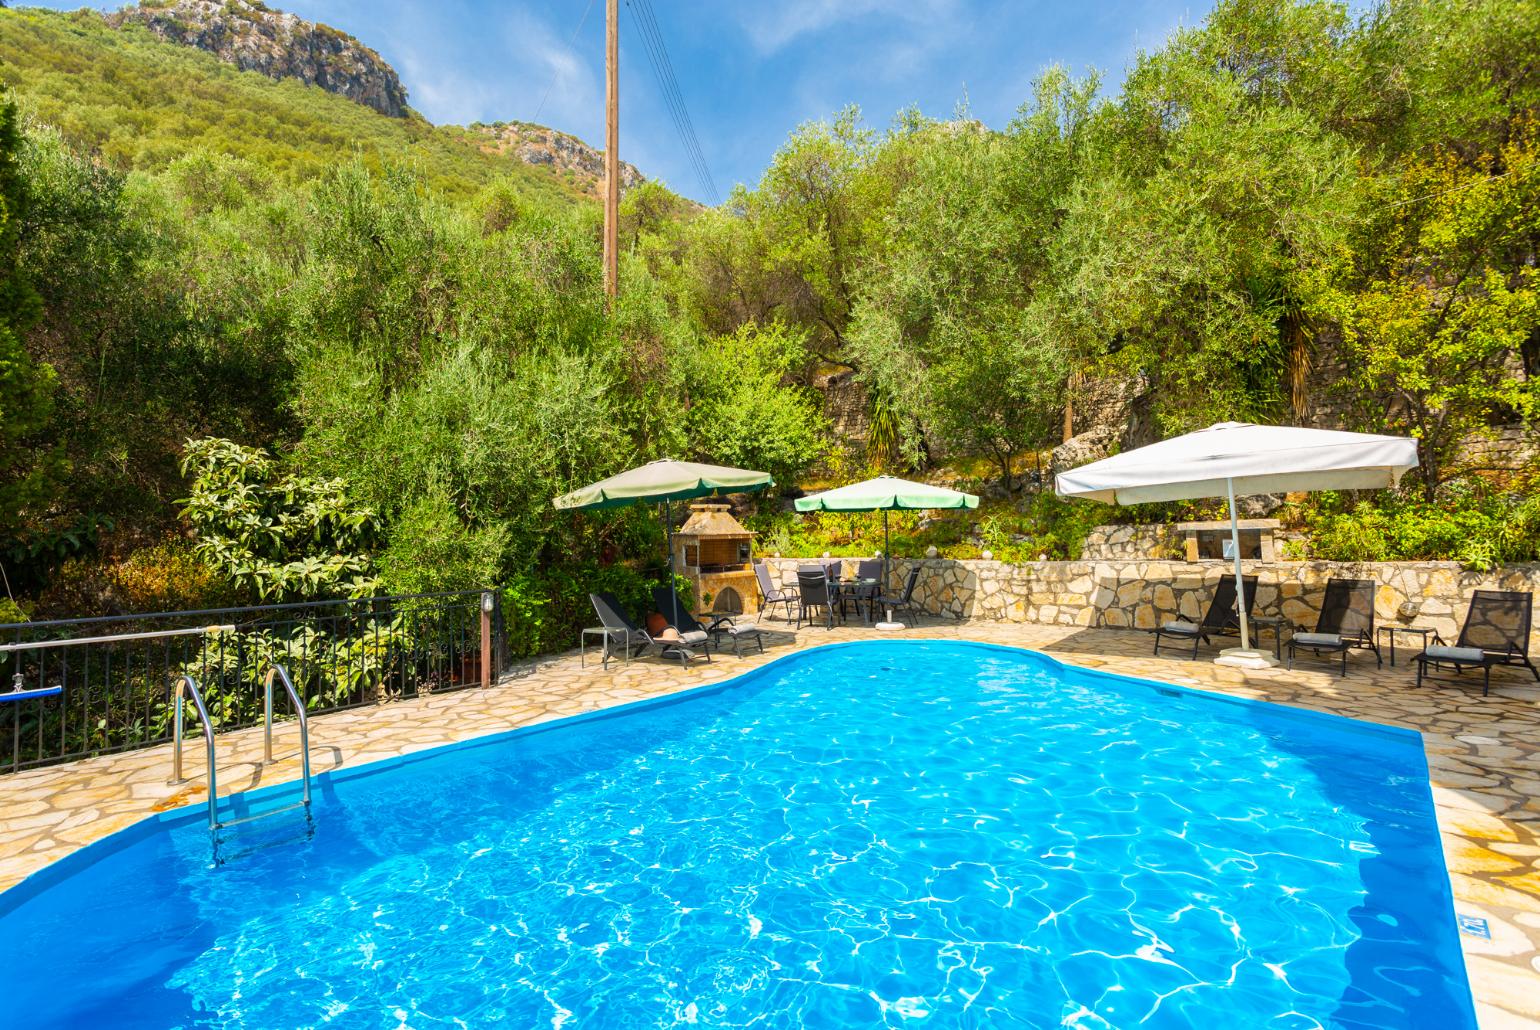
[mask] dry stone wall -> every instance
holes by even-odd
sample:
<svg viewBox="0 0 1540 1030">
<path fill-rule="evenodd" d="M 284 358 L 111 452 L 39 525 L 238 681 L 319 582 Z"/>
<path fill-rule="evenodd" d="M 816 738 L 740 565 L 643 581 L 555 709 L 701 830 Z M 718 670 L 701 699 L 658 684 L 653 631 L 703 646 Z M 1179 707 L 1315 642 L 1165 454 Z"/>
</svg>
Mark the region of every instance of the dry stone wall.
<svg viewBox="0 0 1540 1030">
<path fill-rule="evenodd" d="M 1150 629 L 1179 615 L 1200 619 L 1220 577 L 1233 574 L 1233 565 L 1226 561 L 1187 562 L 1150 560 L 1052 561 L 1016 565 L 996 561 L 893 558 L 889 588 L 896 589 L 916 564 L 922 569 L 917 595 L 929 613 L 955 617 L 1028 623 Z M 1375 580 L 1379 585 L 1376 600 L 1376 625 L 1429 626 L 1449 642 L 1456 639 L 1474 589 L 1496 589 L 1540 592 L 1540 564 L 1509 566 L 1482 574 L 1451 562 L 1361 563 L 1245 561 L 1244 573 L 1259 576 L 1256 614 L 1283 616 L 1299 628 L 1314 628 L 1328 580 L 1334 576 Z M 765 559 L 779 585 L 795 586 L 796 568 L 810 559 Z M 1540 654 L 1540 633 L 1532 635 L 1531 654 Z M 1415 638 L 1405 638 L 1397 644 L 1413 645 Z"/>
<path fill-rule="evenodd" d="M 1088 532 L 1082 551 L 1082 559 L 1089 561 L 1153 558 L 1170 558 L 1183 552 L 1183 538 L 1174 525 L 1148 524 L 1129 524 L 1125 525 L 1106 525 L 1094 527 Z"/>
</svg>

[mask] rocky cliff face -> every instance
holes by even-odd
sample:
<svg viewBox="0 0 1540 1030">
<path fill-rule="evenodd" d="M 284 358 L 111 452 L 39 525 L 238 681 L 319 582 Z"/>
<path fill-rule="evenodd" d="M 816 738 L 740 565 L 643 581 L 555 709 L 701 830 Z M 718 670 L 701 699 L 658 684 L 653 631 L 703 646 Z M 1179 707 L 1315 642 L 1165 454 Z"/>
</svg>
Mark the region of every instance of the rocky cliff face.
<svg viewBox="0 0 1540 1030">
<path fill-rule="evenodd" d="M 275 79 L 293 78 L 349 98 L 390 117 L 405 117 L 409 112 L 406 92 L 394 70 L 374 51 L 351 36 L 323 24 L 309 22 L 285 12 L 273 11 L 256 0 L 149 0 L 107 16 L 111 25 L 140 24 L 170 42 L 201 48 L 244 70 L 255 71 Z"/>
<path fill-rule="evenodd" d="M 603 151 L 592 147 L 575 137 L 543 126 L 520 122 L 499 122 L 490 124 L 474 123 L 466 131 L 469 140 L 485 152 L 516 158 L 532 165 L 549 167 L 559 174 L 569 173 L 576 184 L 596 196 L 602 191 L 604 174 Z M 634 166 L 622 161 L 620 165 L 622 192 L 646 180 Z"/>
</svg>

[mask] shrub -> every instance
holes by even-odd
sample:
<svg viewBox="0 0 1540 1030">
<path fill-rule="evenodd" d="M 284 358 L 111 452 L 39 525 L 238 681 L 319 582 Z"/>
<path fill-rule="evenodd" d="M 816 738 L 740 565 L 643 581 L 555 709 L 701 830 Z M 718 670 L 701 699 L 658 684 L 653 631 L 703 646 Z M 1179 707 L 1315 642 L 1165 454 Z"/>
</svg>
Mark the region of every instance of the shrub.
<svg viewBox="0 0 1540 1030">
<path fill-rule="evenodd" d="M 651 591 L 659 580 L 625 564 L 587 564 L 554 566 L 516 576 L 504 585 L 502 598 L 505 629 L 511 656 L 518 658 L 566 650 L 577 645 L 580 628 L 598 624 L 587 594 L 604 591 L 612 592 L 635 618 L 652 606 Z M 690 597 L 681 590 L 682 599 L 689 603 Z"/>
<path fill-rule="evenodd" d="M 190 496 L 183 502 L 183 515 L 197 532 L 197 554 L 242 588 L 251 590 L 263 602 L 369 595 L 376 589 L 366 550 L 379 528 L 374 511 L 351 503 L 345 481 L 281 473 L 265 450 L 245 447 L 225 439 L 187 440 L 181 469 L 193 478 Z"/>
<path fill-rule="evenodd" d="M 388 545 L 378 558 L 383 587 L 389 593 L 412 594 L 485 588 L 495 583 L 499 574 L 506 535 L 501 526 L 475 529 L 467 527 L 450 508 L 447 495 L 424 495 L 412 503 L 390 529 Z"/>
<path fill-rule="evenodd" d="M 28 613 L 13 599 L 9 597 L 2 597 L 0 601 L 0 624 L 8 624 L 23 623 L 29 621 Z"/>
<path fill-rule="evenodd" d="M 183 540 L 172 540 L 135 551 L 124 561 L 113 567 L 111 573 L 112 587 L 126 609 L 131 612 L 173 611 L 223 607 L 238 604 L 241 599 L 232 582 L 201 557 L 192 544 Z"/>
<path fill-rule="evenodd" d="M 1294 514 L 1301 517 L 1310 535 L 1304 553 L 1311 558 L 1340 561 L 1387 561 L 1454 560 L 1484 572 L 1500 564 L 1540 560 L 1540 498 L 1532 494 L 1510 494 L 1480 497 L 1467 490 L 1449 491 L 1448 500 L 1438 503 L 1394 497 L 1348 504 L 1337 494 L 1324 494 L 1315 499 L 1312 506 Z"/>
</svg>

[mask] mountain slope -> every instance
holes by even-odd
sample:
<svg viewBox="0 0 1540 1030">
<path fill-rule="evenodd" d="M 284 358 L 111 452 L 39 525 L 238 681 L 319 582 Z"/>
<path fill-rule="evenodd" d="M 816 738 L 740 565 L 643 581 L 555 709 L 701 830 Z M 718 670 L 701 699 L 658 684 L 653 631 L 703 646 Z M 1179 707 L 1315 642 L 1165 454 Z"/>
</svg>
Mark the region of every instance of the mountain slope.
<svg viewBox="0 0 1540 1030">
<path fill-rule="evenodd" d="M 309 179 L 357 156 L 371 166 L 402 162 L 420 167 L 431 186 L 447 194 L 465 196 L 496 180 L 510 179 L 526 193 L 565 202 L 592 194 L 592 182 L 569 180 L 550 166 L 533 166 L 513 156 L 485 150 L 458 127 L 436 127 L 408 109 L 404 117 L 389 117 L 346 97 L 290 78 L 274 80 L 254 71 L 244 71 L 203 50 L 167 42 L 136 23 L 115 28 L 98 12 L 0 8 L 0 79 L 28 113 L 57 128 L 70 143 L 93 150 L 110 165 L 123 169 L 158 170 L 182 154 L 200 150 L 235 155 L 295 180 Z"/>
<path fill-rule="evenodd" d="M 408 116 L 407 94 L 394 69 L 376 52 L 351 36 L 324 24 L 308 22 L 292 14 L 273 10 L 257 0 L 145 0 L 107 16 L 108 23 L 117 26 L 136 22 L 167 41 L 208 51 L 227 63 L 277 79 L 290 78 L 339 94 L 393 118 Z"/>
<path fill-rule="evenodd" d="M 548 167 L 573 185 L 588 184 L 588 191 L 597 197 L 602 192 L 604 151 L 592 147 L 572 135 L 532 123 L 515 122 L 474 123 L 463 131 L 462 138 L 484 152 L 515 158 L 531 165 Z M 624 192 L 645 179 L 636 167 L 622 160 L 620 166 L 621 187 Z"/>
</svg>

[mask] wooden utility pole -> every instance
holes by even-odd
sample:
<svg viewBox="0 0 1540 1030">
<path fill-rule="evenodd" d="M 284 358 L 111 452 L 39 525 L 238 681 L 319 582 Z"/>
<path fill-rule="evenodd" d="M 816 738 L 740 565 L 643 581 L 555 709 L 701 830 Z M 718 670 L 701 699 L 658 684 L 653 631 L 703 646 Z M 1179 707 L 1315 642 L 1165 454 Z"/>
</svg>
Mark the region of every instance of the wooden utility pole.
<svg viewBox="0 0 1540 1030">
<path fill-rule="evenodd" d="M 618 209 L 620 193 L 620 178 L 618 112 L 618 0 L 606 0 L 606 105 L 605 184 L 603 246 L 605 289 L 608 297 L 612 299 L 618 294 Z"/>
</svg>

